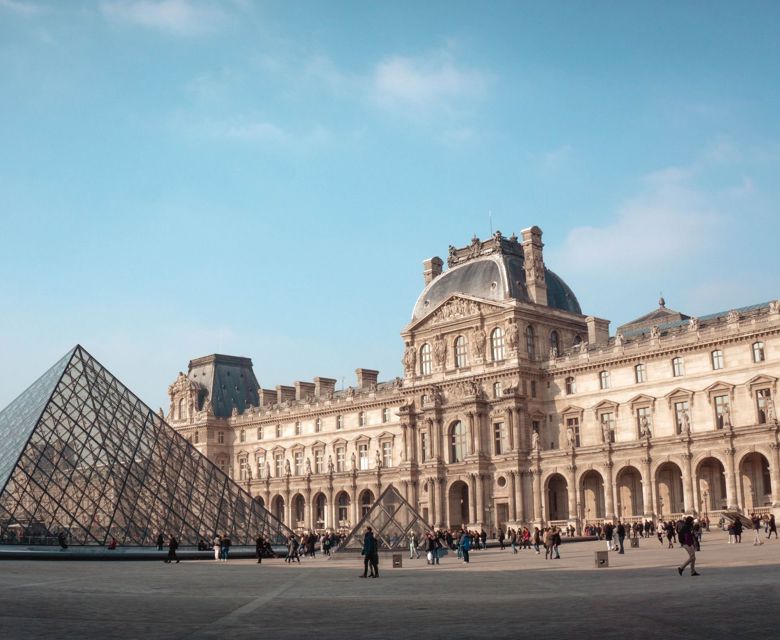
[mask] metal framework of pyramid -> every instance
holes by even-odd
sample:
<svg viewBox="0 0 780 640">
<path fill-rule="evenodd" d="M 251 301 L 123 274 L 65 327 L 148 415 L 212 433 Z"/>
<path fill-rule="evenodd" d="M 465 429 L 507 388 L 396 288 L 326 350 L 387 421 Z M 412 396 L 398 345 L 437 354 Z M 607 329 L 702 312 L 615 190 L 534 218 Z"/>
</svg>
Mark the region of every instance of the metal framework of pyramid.
<svg viewBox="0 0 780 640">
<path fill-rule="evenodd" d="M 104 545 L 113 537 L 123 546 L 153 546 L 159 534 L 176 536 L 182 545 L 196 545 L 201 539 L 212 540 L 215 533 L 229 533 L 234 544 L 253 544 L 258 533 L 271 543 L 281 543 L 292 532 L 258 503 L 131 392 L 78 344 L 11 404 L 0 413 L 0 542 L 8 544 L 55 544 L 62 533 L 72 545 Z"/>
<path fill-rule="evenodd" d="M 371 526 L 378 543 L 379 551 L 390 551 L 407 547 L 408 543 L 408 536 L 415 533 L 419 545 L 432 528 L 391 483 L 382 493 L 366 514 L 352 530 L 336 551 L 358 551 L 362 549 L 363 543 L 363 537 L 366 527 Z"/>
</svg>

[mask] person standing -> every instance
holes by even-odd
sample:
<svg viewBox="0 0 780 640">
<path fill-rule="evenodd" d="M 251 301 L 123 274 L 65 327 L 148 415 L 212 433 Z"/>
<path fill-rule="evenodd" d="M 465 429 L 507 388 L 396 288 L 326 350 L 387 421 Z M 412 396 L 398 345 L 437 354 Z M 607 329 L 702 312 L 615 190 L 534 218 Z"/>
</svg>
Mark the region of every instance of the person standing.
<svg viewBox="0 0 780 640">
<path fill-rule="evenodd" d="M 677 568 L 681 577 L 686 566 L 690 565 L 691 575 L 696 576 L 701 575 L 695 571 L 695 549 L 694 544 L 693 521 L 693 516 L 688 516 L 685 520 L 682 527 L 678 533 L 681 544 L 688 554 L 688 560 L 682 565 Z"/>
<path fill-rule="evenodd" d="M 419 554 L 418 543 L 415 532 L 410 532 L 408 540 L 409 540 L 409 559 L 419 559 Z"/>
<path fill-rule="evenodd" d="M 767 539 L 770 539 L 773 532 L 777 541 L 778 536 L 777 531 L 775 516 L 774 514 L 770 514 L 768 522 L 768 532 Z"/>
<path fill-rule="evenodd" d="M 178 542 L 174 535 L 171 535 L 169 540 L 168 549 L 168 554 L 165 563 L 171 563 L 174 559 L 178 563 L 180 562 L 176 554 L 176 551 L 178 547 Z"/>
<path fill-rule="evenodd" d="M 462 556 L 464 564 L 469 564 L 470 559 L 469 555 L 469 551 L 471 546 L 471 539 L 467 532 L 463 531 L 460 537 L 459 542 L 459 547 L 460 555 Z"/>
<path fill-rule="evenodd" d="M 498 537 L 499 545 L 501 550 L 505 550 L 505 534 L 503 528 L 499 528 Z"/>
<path fill-rule="evenodd" d="M 754 512 L 751 516 L 752 525 L 754 532 L 754 546 L 762 545 L 763 543 L 760 538 L 761 520 Z"/>
<path fill-rule="evenodd" d="M 224 563 L 227 563 L 230 549 L 232 543 L 227 533 L 223 533 L 221 540 L 221 544 L 220 548 L 221 554 L 221 558 Z"/>
<path fill-rule="evenodd" d="M 541 554 L 540 553 L 540 548 L 539 548 L 541 541 L 541 536 L 539 527 L 534 527 L 533 540 L 533 547 L 537 555 Z"/>
<path fill-rule="evenodd" d="M 614 550 L 613 547 L 613 539 L 614 527 L 611 522 L 607 522 L 604 527 L 604 534 L 607 545 L 607 550 L 610 551 Z"/>
<path fill-rule="evenodd" d="M 212 544 L 213 544 L 214 556 L 215 561 L 219 561 L 221 557 L 221 538 L 219 534 L 215 534 Z"/>
<path fill-rule="evenodd" d="M 263 537 L 260 533 L 256 539 L 255 544 L 256 542 L 256 549 L 257 563 L 260 564 L 261 562 L 265 547 L 265 542 Z"/>
<path fill-rule="evenodd" d="M 291 534 L 288 539 L 288 552 L 284 562 L 291 563 L 295 560 L 300 564 L 300 557 L 298 552 L 299 542 L 295 534 Z"/>
<path fill-rule="evenodd" d="M 625 527 L 622 521 L 620 521 L 617 526 L 616 531 L 618 539 L 619 549 L 618 554 L 624 554 L 624 541 L 626 533 Z"/>
<path fill-rule="evenodd" d="M 518 532 L 514 529 L 510 529 L 510 541 L 513 554 L 518 554 L 517 544 Z"/>
<path fill-rule="evenodd" d="M 162 552 L 163 548 L 164 542 L 164 537 L 162 532 L 160 532 L 157 537 L 156 541 L 157 545 L 157 550 Z"/>
<path fill-rule="evenodd" d="M 371 578 L 378 577 L 378 557 L 375 564 L 374 557 L 378 552 L 375 538 L 371 527 L 369 526 L 365 531 L 361 553 L 363 555 L 364 565 L 364 572 L 360 577 L 365 578 L 369 577 L 369 571 Z M 375 575 L 375 565 L 377 570 Z"/>
<path fill-rule="evenodd" d="M 554 550 L 554 559 L 560 559 L 559 549 L 562 542 L 561 535 L 561 529 L 554 526 L 551 540 L 552 542 L 553 548 L 551 552 L 551 558 Z"/>
</svg>

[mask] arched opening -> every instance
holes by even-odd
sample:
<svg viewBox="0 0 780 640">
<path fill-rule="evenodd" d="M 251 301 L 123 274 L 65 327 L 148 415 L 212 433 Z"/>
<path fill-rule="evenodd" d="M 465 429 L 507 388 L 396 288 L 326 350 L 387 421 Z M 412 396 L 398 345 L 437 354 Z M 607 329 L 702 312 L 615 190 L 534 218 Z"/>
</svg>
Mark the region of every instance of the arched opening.
<svg viewBox="0 0 780 640">
<path fill-rule="evenodd" d="M 772 504 L 772 496 L 771 479 L 768 460 L 765 456 L 758 452 L 754 452 L 745 456 L 740 463 L 740 475 L 744 509 L 749 512 L 756 508 Z"/>
<path fill-rule="evenodd" d="M 292 503 L 293 507 L 293 522 L 296 527 L 306 527 L 305 518 L 305 500 L 302 494 L 297 494 L 293 499 Z"/>
<path fill-rule="evenodd" d="M 359 500 L 361 511 L 361 518 L 366 516 L 375 502 L 375 498 L 373 492 L 367 489 L 362 492 Z"/>
<path fill-rule="evenodd" d="M 449 524 L 452 529 L 469 523 L 469 494 L 468 485 L 462 481 L 456 481 L 451 486 L 449 490 L 448 497 Z"/>
<path fill-rule="evenodd" d="M 327 504 L 325 494 L 319 493 L 315 498 L 314 502 L 315 508 L 315 527 L 318 529 L 323 529 L 327 526 L 326 517 L 326 506 Z"/>
<path fill-rule="evenodd" d="M 547 507 L 548 521 L 569 520 L 568 499 L 568 487 L 566 479 L 561 474 L 553 474 L 547 481 Z"/>
<path fill-rule="evenodd" d="M 346 527 L 349 520 L 350 497 L 347 492 L 342 491 L 338 495 L 336 500 L 337 506 L 337 521 L 339 527 Z"/>
<path fill-rule="evenodd" d="M 550 334 L 550 347 L 551 355 L 554 357 L 561 355 L 560 348 L 560 342 L 559 335 L 557 331 L 553 330 Z"/>
<path fill-rule="evenodd" d="M 659 517 L 675 515 L 675 516 L 682 515 L 685 510 L 684 499 L 682 473 L 678 465 L 672 462 L 665 462 L 656 469 L 657 502 L 659 513 Z"/>
<path fill-rule="evenodd" d="M 702 514 L 707 515 L 712 511 L 726 508 L 726 493 L 725 470 L 722 463 L 717 459 L 713 457 L 709 457 L 704 459 L 699 463 L 696 474 L 699 493 L 699 506 Z"/>
<path fill-rule="evenodd" d="M 455 463 L 462 462 L 466 454 L 466 434 L 464 425 L 461 421 L 457 421 L 451 425 L 449 433 L 450 447 L 450 462 Z"/>
<path fill-rule="evenodd" d="M 594 470 L 589 470 L 581 477 L 582 493 L 582 515 L 586 523 L 597 519 L 601 519 L 605 518 L 604 487 L 603 479 L 600 473 Z"/>
<path fill-rule="evenodd" d="M 255 499 L 255 501 L 260 507 L 265 508 L 265 504 L 264 500 L 261 496 L 257 496 L 253 499 Z"/>
<path fill-rule="evenodd" d="M 284 498 L 278 494 L 272 501 L 272 512 L 275 517 L 280 521 L 284 523 L 286 522 L 285 513 L 285 505 Z"/>
<path fill-rule="evenodd" d="M 634 516 L 643 516 L 644 510 L 641 475 L 635 467 L 630 466 L 622 468 L 617 476 L 618 505 L 617 506 L 618 516 L 622 518 L 626 518 Z"/>
</svg>

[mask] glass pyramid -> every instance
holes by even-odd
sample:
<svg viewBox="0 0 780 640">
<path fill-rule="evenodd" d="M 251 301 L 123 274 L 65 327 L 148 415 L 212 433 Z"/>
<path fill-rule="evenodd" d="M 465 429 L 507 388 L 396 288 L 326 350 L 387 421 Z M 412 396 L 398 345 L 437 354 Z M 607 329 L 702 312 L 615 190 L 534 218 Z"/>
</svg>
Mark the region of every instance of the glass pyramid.
<svg viewBox="0 0 780 640">
<path fill-rule="evenodd" d="M 200 539 L 212 540 L 216 533 L 228 532 L 236 545 L 252 544 L 259 533 L 272 543 L 283 543 L 290 531 L 150 409 L 80 346 L 76 346 L 0 414 L 0 542 L 24 544 L 56 544 L 60 532 L 71 545 L 105 545 L 113 536 L 122 546 L 152 546 L 159 534 L 176 536 L 181 545 L 197 545 Z"/>
<path fill-rule="evenodd" d="M 391 483 L 383 492 L 367 513 L 350 533 L 337 550 L 358 551 L 362 549 L 364 535 L 366 527 L 371 526 L 378 543 L 380 551 L 389 551 L 408 547 L 408 536 L 415 534 L 419 545 L 432 529 Z"/>
</svg>

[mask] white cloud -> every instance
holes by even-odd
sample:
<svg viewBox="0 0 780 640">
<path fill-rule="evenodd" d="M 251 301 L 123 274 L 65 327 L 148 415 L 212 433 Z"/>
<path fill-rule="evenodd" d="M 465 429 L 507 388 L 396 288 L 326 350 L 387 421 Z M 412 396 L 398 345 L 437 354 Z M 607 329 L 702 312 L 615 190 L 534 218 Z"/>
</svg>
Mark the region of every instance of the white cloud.
<svg viewBox="0 0 780 640">
<path fill-rule="evenodd" d="M 400 56 L 394 56 L 383 59 L 376 66 L 373 73 L 371 92 L 375 104 L 384 109 L 420 114 L 435 111 L 457 112 L 463 105 L 482 99 L 486 94 L 490 78 L 487 74 L 477 70 L 457 66 L 449 54 L 437 54 L 427 58 L 415 58 Z"/>
<path fill-rule="evenodd" d="M 4 9 L 23 16 L 31 16 L 39 13 L 43 10 L 42 6 L 36 3 L 28 2 L 24 2 L 20 0 L 0 0 L 0 9 Z"/>
<path fill-rule="evenodd" d="M 114 0 L 101 3 L 100 10 L 106 18 L 114 22 L 149 28 L 182 36 L 196 36 L 216 30 L 225 22 L 226 15 L 214 5 L 190 0 Z"/>
</svg>

